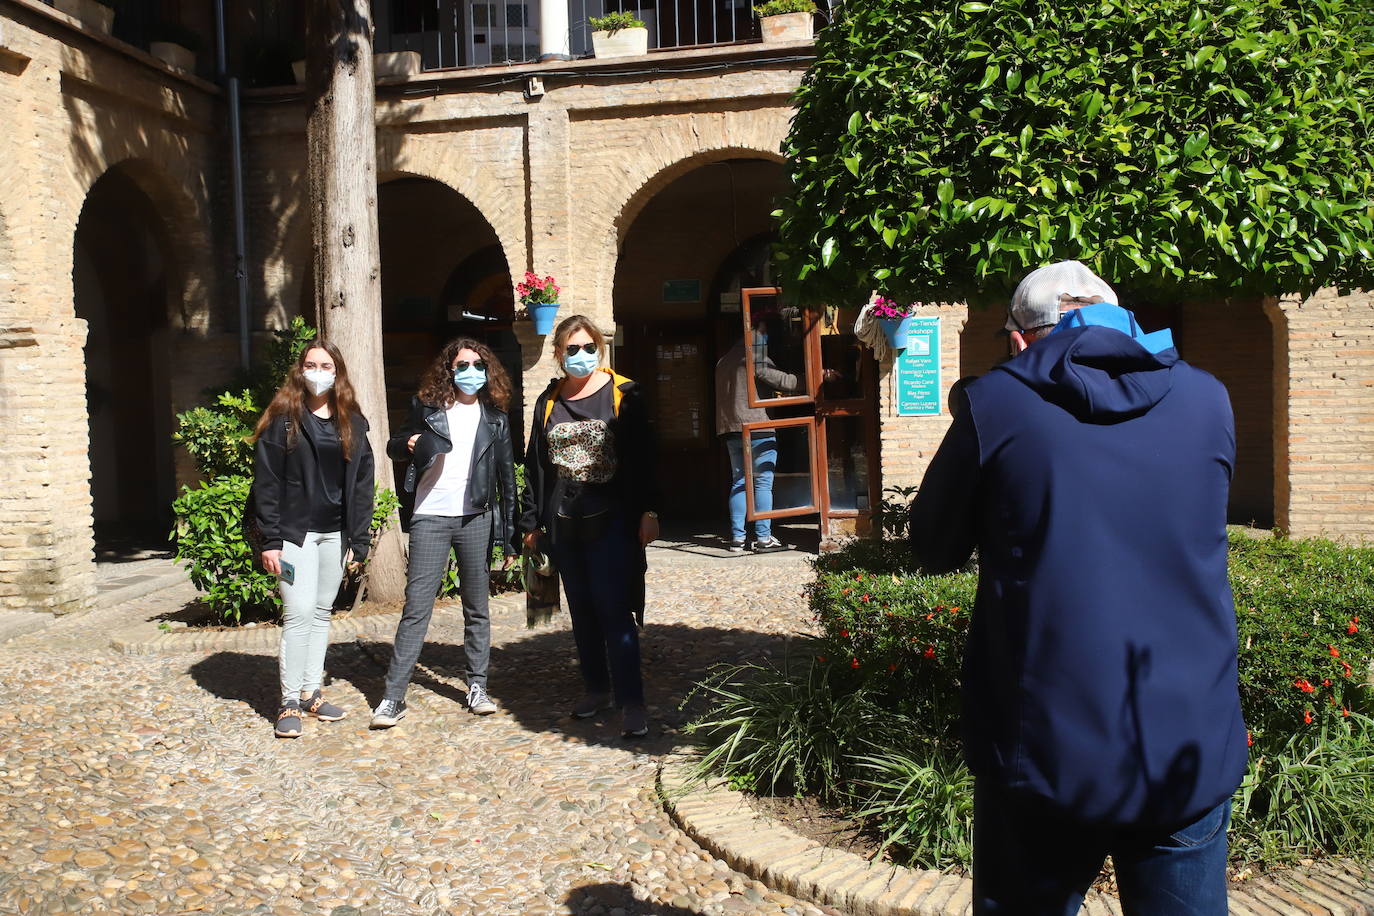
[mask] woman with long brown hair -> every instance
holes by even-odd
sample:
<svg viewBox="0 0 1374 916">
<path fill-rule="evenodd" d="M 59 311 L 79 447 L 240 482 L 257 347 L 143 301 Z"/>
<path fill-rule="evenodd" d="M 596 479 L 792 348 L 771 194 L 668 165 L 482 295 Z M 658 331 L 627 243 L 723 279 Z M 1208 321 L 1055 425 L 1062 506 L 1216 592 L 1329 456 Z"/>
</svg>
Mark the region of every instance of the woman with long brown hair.
<svg viewBox="0 0 1374 916">
<path fill-rule="evenodd" d="M 510 429 L 505 411 L 512 393 L 509 378 L 488 346 L 467 336 L 449 343 L 426 370 L 405 428 L 389 440 L 387 450 L 392 459 L 406 464 L 402 487 L 402 517 L 410 536 L 406 601 L 396 634 L 383 697 L 372 717 L 372 728 L 393 727 L 406 713 L 405 694 L 426 635 L 438 590 L 452 549 L 457 552 L 464 625 L 468 710 L 479 716 L 497 711 L 487 692 L 490 633 L 488 606 L 492 543 L 502 543 L 508 557 L 513 556 L 515 481 Z"/>
<path fill-rule="evenodd" d="M 608 355 L 604 335 L 588 317 L 574 314 L 560 322 L 553 337 L 553 352 L 563 372 L 536 401 L 525 463 L 526 481 L 521 528 L 530 547 L 542 542 L 559 573 L 568 604 L 586 694 L 569 711 L 574 718 L 590 718 L 614 703 L 622 709 L 622 735 L 627 738 L 642 738 L 648 730 L 641 671 L 637 619 L 642 623 L 645 565 L 643 548 L 659 534 L 655 456 L 645 399 L 638 384 L 600 365 Z"/>
<path fill-rule="evenodd" d="M 284 619 L 279 650 L 281 701 L 274 731 L 278 737 L 299 737 L 305 714 L 327 721 L 342 719 L 346 711 L 324 700 L 321 690 L 331 611 L 347 564 L 354 568 L 368 556 L 374 493 L 374 458 L 367 439 L 368 423 L 360 411 L 341 355 L 335 345 L 316 337 L 302 353 L 260 419 L 252 439 L 255 444 L 255 470 L 251 498 L 252 510 L 262 538 L 261 566 L 279 579 Z"/>
</svg>

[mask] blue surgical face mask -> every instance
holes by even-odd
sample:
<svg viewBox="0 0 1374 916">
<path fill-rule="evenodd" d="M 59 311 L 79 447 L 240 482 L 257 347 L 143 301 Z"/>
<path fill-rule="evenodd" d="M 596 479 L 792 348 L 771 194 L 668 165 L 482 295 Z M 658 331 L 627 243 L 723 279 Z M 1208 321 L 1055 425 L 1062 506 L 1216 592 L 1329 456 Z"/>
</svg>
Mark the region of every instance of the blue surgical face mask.
<svg viewBox="0 0 1374 916">
<path fill-rule="evenodd" d="M 487 380 L 486 372 L 471 366 L 466 369 L 455 371 L 454 380 L 456 387 L 466 395 L 474 395 L 486 384 Z"/>
<path fill-rule="evenodd" d="M 581 378 L 589 376 L 599 366 L 599 359 L 597 354 L 579 350 L 576 354 L 564 358 L 563 365 L 566 372 L 572 377 Z"/>
</svg>

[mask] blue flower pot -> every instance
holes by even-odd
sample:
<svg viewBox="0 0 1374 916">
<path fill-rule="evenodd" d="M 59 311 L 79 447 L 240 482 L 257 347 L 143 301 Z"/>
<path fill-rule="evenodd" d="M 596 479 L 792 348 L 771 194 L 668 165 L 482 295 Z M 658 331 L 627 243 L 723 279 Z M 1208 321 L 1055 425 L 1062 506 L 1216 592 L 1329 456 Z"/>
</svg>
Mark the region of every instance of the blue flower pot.
<svg viewBox="0 0 1374 916">
<path fill-rule="evenodd" d="M 908 344 L 908 335 L 912 317 L 908 316 L 903 318 L 878 318 L 879 324 L 890 345 L 897 350 L 905 349 Z"/>
<path fill-rule="evenodd" d="M 535 327 L 535 332 L 540 335 L 547 335 L 553 332 L 557 312 L 559 307 L 558 303 L 531 304 L 527 308 Z"/>
</svg>

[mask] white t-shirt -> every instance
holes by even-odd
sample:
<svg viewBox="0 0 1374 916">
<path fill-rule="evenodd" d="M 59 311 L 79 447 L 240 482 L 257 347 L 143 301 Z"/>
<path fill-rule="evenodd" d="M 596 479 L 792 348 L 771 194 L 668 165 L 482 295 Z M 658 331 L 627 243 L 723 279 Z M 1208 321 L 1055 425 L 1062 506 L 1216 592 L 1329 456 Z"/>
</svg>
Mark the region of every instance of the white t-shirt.
<svg viewBox="0 0 1374 916">
<path fill-rule="evenodd" d="M 453 448 L 451 452 L 439 455 L 418 484 L 414 514 L 454 517 L 476 513 L 481 510 L 475 507 L 467 491 L 478 425 L 482 418 L 482 408 L 479 401 L 468 405 L 456 402 L 445 411 Z"/>
</svg>

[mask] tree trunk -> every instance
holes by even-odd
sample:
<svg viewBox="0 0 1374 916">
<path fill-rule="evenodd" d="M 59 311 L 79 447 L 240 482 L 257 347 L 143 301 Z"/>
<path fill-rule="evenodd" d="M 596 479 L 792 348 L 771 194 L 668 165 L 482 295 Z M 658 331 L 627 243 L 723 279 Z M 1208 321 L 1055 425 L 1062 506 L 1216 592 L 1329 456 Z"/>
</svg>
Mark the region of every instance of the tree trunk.
<svg viewBox="0 0 1374 916">
<path fill-rule="evenodd" d="M 307 173 L 311 209 L 316 321 L 321 333 L 341 349 L 360 407 L 370 423 L 370 440 L 376 459 L 378 488 L 392 485 L 385 446 L 389 433 L 382 354 L 380 264 L 377 206 L 375 103 L 370 0 L 307 0 Z M 404 593 L 406 563 L 395 518 L 370 559 L 367 574 L 368 597 L 376 601 L 398 600 Z"/>
</svg>

